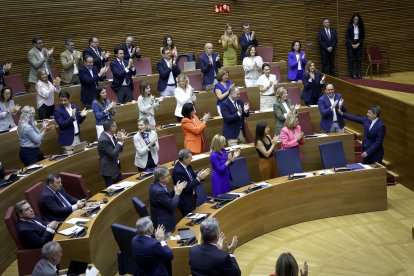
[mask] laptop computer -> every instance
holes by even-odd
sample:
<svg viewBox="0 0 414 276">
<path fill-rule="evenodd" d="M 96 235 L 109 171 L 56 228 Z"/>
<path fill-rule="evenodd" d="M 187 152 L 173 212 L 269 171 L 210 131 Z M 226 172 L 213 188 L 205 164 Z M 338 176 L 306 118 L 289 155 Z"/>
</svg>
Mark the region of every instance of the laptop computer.
<svg viewBox="0 0 414 276">
<path fill-rule="evenodd" d="M 190 61 L 192 62 L 184 62 L 184 70 L 182 71 L 192 71 L 196 70 L 196 66 L 195 61 Z"/>
</svg>

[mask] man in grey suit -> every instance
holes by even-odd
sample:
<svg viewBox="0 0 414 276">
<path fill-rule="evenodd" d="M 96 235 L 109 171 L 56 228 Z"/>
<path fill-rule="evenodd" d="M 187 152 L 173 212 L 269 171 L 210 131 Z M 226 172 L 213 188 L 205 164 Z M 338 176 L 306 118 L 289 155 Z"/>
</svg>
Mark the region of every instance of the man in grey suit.
<svg viewBox="0 0 414 276">
<path fill-rule="evenodd" d="M 100 136 L 98 140 L 98 150 L 100 165 L 100 173 L 103 177 L 105 181 L 105 186 L 107 187 L 121 180 L 121 173 L 119 157 L 120 152 L 122 152 L 124 139 L 127 136 L 124 130 L 117 132 L 117 126 L 115 121 L 109 120 L 105 120 L 103 124 L 104 131 Z"/>
<path fill-rule="evenodd" d="M 43 257 L 35 266 L 32 272 L 32 276 L 54 276 L 58 275 L 58 271 L 57 266 L 60 262 L 63 255 L 61 246 L 57 242 L 51 241 L 43 246 L 41 251 Z"/>
<path fill-rule="evenodd" d="M 73 85 L 80 84 L 79 77 L 79 70 L 82 63 L 82 53 L 76 50 L 75 49 L 75 42 L 71 39 L 67 39 L 65 42 L 66 50 L 60 54 L 60 58 L 62 65 L 62 70 L 61 81 L 63 85 Z"/>
<path fill-rule="evenodd" d="M 30 84 L 29 92 L 36 93 L 35 86 L 38 80 L 37 75 L 39 69 L 44 69 L 48 75 L 48 81 L 52 82 L 51 70 L 50 65 L 53 64 L 53 58 L 52 56 L 54 49 L 53 47 L 49 49 L 43 48 L 43 42 L 41 38 L 37 36 L 32 38 L 33 47 L 28 53 L 28 60 L 30 64 L 30 70 L 29 77 L 28 81 Z"/>
</svg>

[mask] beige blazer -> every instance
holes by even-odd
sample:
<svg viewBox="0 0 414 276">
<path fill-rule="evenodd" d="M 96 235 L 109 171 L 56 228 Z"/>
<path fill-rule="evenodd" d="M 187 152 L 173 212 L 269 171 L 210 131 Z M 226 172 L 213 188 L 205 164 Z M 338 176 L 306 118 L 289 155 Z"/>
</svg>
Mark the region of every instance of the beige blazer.
<svg viewBox="0 0 414 276">
<path fill-rule="evenodd" d="M 53 57 L 49 57 L 48 59 L 41 58 L 41 57 L 38 50 L 34 47 L 28 52 L 28 60 L 30 64 L 30 70 L 29 75 L 28 82 L 35 84 L 38 80 L 37 75 L 38 70 L 42 68 L 46 68 L 47 67 L 51 75 L 51 70 L 50 65 L 53 64 Z"/>
<path fill-rule="evenodd" d="M 62 66 L 62 70 L 61 81 L 64 83 L 70 83 L 72 79 L 73 76 L 74 64 L 76 64 L 78 71 L 82 65 L 82 54 L 78 51 L 76 51 L 76 53 L 79 57 L 80 58 L 73 59 L 71 55 L 68 50 L 66 50 L 60 54 L 60 58 Z"/>
</svg>

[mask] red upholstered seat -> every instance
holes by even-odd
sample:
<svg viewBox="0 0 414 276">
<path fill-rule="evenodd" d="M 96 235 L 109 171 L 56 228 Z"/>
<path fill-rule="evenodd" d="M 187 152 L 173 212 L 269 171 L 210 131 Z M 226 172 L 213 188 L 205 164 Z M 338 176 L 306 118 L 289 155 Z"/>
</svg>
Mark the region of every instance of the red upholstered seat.
<svg viewBox="0 0 414 276">
<path fill-rule="evenodd" d="M 27 91 L 25 87 L 23 79 L 21 74 L 16 74 L 12 75 L 4 76 L 4 80 L 6 85 L 12 89 L 14 95 L 16 95 L 20 93 L 27 93 Z"/>
<path fill-rule="evenodd" d="M 310 114 L 307 110 L 306 112 L 302 112 L 298 113 L 299 124 L 301 127 L 301 128 L 305 135 L 312 135 L 314 134 L 314 130 L 312 125 L 310 117 Z"/>
<path fill-rule="evenodd" d="M 279 83 L 281 82 L 280 67 L 276 65 L 271 65 L 270 68 L 270 73 L 276 75 L 276 78 Z"/>
<path fill-rule="evenodd" d="M 60 175 L 63 187 L 68 194 L 78 199 L 87 199 L 91 197 L 91 193 L 88 189 L 82 176 L 83 175 L 69 173 L 65 172 L 60 172 L 59 175 Z"/>
<path fill-rule="evenodd" d="M 299 87 L 287 87 L 288 94 L 288 98 L 291 100 L 292 104 L 296 105 L 297 104 L 301 104 L 301 96 Z"/>
<path fill-rule="evenodd" d="M 140 88 L 142 81 L 141 79 L 134 79 L 133 82 L 134 87 L 133 92 L 133 99 L 137 101 L 139 96 L 140 96 Z"/>
<path fill-rule="evenodd" d="M 273 61 L 274 51 L 274 47 L 270 46 L 260 46 L 256 48 L 257 55 L 258 55 L 262 58 L 264 62 L 271 62 Z"/>
<path fill-rule="evenodd" d="M 38 182 L 24 192 L 26 199 L 31 206 L 34 212 L 36 217 L 42 218 L 42 214 L 40 208 L 40 196 L 45 186 L 46 185 L 42 182 Z"/>
<path fill-rule="evenodd" d="M 147 57 L 143 58 L 138 58 L 134 60 L 134 65 L 136 69 L 136 72 L 137 76 L 142 75 L 151 75 L 152 73 L 152 69 L 151 58 Z"/>
<path fill-rule="evenodd" d="M 118 102 L 117 95 L 115 91 L 110 87 L 112 86 L 105 86 L 104 88 L 107 92 L 107 99 L 110 99 L 108 100 Z"/>
<path fill-rule="evenodd" d="M 371 47 L 367 47 L 366 50 L 366 57 L 368 62 L 368 66 L 366 71 L 366 75 L 368 74 L 368 70 L 370 70 L 371 80 L 372 78 L 372 66 L 373 64 L 377 65 L 377 76 L 379 72 L 379 65 L 382 64 L 387 64 L 388 77 L 389 75 L 389 59 L 387 54 L 385 51 L 381 51 L 377 46 L 373 46 Z"/>
<path fill-rule="evenodd" d="M 188 74 L 187 77 L 188 75 L 190 85 L 194 88 L 195 91 L 202 91 L 202 75 L 200 74 Z"/>
<path fill-rule="evenodd" d="M 176 160 L 178 157 L 178 151 L 176 143 L 176 140 L 174 135 L 167 135 L 165 136 L 159 137 L 158 141 L 159 145 L 159 160 L 158 164 L 161 165 Z"/>
</svg>

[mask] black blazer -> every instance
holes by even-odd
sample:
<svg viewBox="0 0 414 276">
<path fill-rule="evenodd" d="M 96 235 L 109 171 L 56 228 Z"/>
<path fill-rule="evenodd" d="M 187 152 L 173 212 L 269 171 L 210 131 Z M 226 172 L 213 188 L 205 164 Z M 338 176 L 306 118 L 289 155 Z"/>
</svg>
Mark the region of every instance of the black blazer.
<svg viewBox="0 0 414 276">
<path fill-rule="evenodd" d="M 25 249 L 33 249 L 40 248 L 46 243 L 52 240 L 55 235 L 50 232 L 46 230 L 46 224 L 42 221 L 36 218 L 33 219 L 37 221 L 44 225 L 44 228 L 36 223 L 18 219 L 16 223 L 16 230 L 22 244 Z"/>
<path fill-rule="evenodd" d="M 221 111 L 223 119 L 223 132 L 222 130 L 223 136 L 227 139 L 237 139 L 241 127 L 244 132 L 244 119 L 250 115 L 249 112 L 244 112 L 244 104 L 242 100 L 238 99 L 237 104 L 242 107 L 243 111 L 241 116 L 238 115 L 238 111 L 228 96 L 221 104 Z"/>
<path fill-rule="evenodd" d="M 337 33 L 336 29 L 332 28 L 328 29 L 330 30 L 331 38 L 329 39 L 327 34 L 325 30 L 325 28 L 321 28 L 319 32 L 318 33 L 318 40 L 320 44 L 320 46 L 322 50 L 327 50 L 328 47 L 332 47 L 334 51 L 335 47 L 336 49 L 337 41 Z"/>
<path fill-rule="evenodd" d="M 122 43 L 124 44 L 121 44 L 121 48 L 124 52 L 124 60 L 128 61 L 130 58 L 140 58 L 141 56 L 141 52 L 137 52 L 131 57 L 131 56 L 126 45 L 126 43 Z M 132 44 L 131 46 L 132 48 L 136 47 L 136 46 Z"/>
<path fill-rule="evenodd" d="M 101 59 L 101 56 L 96 54 L 96 52 L 89 46 L 83 50 L 83 58 L 85 61 L 85 56 L 91 56 L 93 57 L 94 65 L 98 70 L 98 72 L 99 72 L 101 68 L 105 66 L 105 62 L 109 61 L 107 60 L 109 59 Z M 100 47 L 97 48 L 99 54 L 104 50 Z"/>
<path fill-rule="evenodd" d="M 41 192 L 40 201 L 40 208 L 44 218 L 47 221 L 64 221 L 72 212 L 72 206 L 64 207 L 61 201 L 53 191 L 47 187 Z M 63 196 L 64 196 L 71 205 L 76 204 L 78 200 L 66 193 L 63 188 L 58 192 Z"/>
<path fill-rule="evenodd" d="M 351 48 L 352 45 L 354 40 L 354 27 L 352 24 L 348 26 L 346 34 L 346 43 L 347 47 Z M 360 46 L 358 47 L 361 47 L 363 43 L 364 37 L 365 39 L 365 34 L 364 29 L 359 26 L 359 40 Z"/>
<path fill-rule="evenodd" d="M 180 201 L 177 207 L 182 210 L 190 210 L 196 206 L 193 206 L 195 200 L 194 199 L 197 186 L 202 183 L 198 180 L 197 181 L 197 176 L 193 170 L 191 165 L 186 167 L 188 171 L 191 175 L 192 179 L 191 181 L 188 174 L 183 166 L 180 162 L 177 162 L 174 167 L 172 177 L 174 185 L 176 185 L 178 181 L 187 181 L 187 186 L 182 192 L 180 196 Z"/>
<path fill-rule="evenodd" d="M 164 91 L 166 89 L 171 71 L 172 71 L 175 85 L 176 83 L 176 79 L 179 74 L 181 74 L 181 72 L 177 64 L 169 68 L 163 57 L 157 64 L 157 68 L 159 73 L 159 77 L 157 86 L 157 90 L 160 92 Z"/>
<path fill-rule="evenodd" d="M 118 143 L 114 144 L 111 139 L 106 133 L 107 132 L 102 132 L 98 140 L 98 152 L 100 164 L 100 174 L 103 176 L 117 176 L 121 173 L 120 170 L 120 166 L 118 166 L 119 155 L 123 150 L 123 145 Z"/>
</svg>

